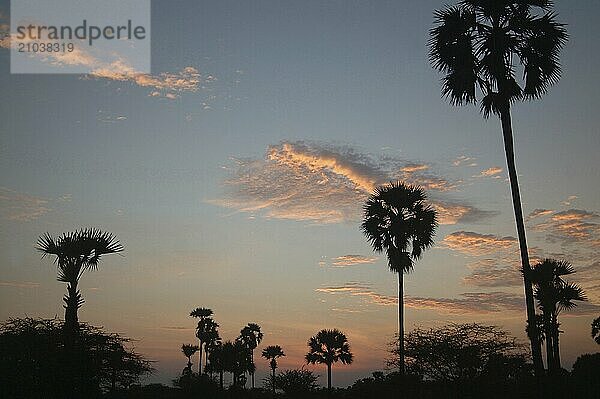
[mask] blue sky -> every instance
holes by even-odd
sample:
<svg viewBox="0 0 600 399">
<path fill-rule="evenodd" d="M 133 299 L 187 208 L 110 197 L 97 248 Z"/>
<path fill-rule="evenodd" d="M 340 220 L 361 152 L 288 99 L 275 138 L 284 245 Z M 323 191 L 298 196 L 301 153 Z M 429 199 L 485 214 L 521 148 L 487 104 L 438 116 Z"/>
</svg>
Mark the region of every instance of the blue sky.
<svg viewBox="0 0 600 399">
<path fill-rule="evenodd" d="M 466 320 L 501 324 L 523 338 L 523 311 L 517 309 L 522 289 L 514 280 L 515 232 L 499 120 L 483 120 L 475 107 L 455 108 L 440 98 L 439 76 L 428 64 L 426 46 L 433 10 L 442 6 L 440 1 L 304 1 L 156 1 L 152 2 L 152 75 L 121 80 L 109 75 L 10 75 L 10 52 L 0 48 L 1 121 L 0 162 L 0 317 L 63 314 L 60 299 L 65 288 L 55 280 L 53 267 L 32 249 L 38 235 L 48 231 L 55 234 L 86 226 L 97 226 L 115 233 L 126 246 L 124 256 L 107 257 L 99 270 L 83 276 L 81 319 L 139 339 L 138 349 L 158 362 L 157 380 L 167 382 L 183 368 L 185 359 L 178 351 L 182 342 L 192 342 L 194 322 L 187 315 L 196 305 L 213 308 L 225 338 L 233 338 L 247 321 L 260 323 L 265 331 L 264 345 L 281 344 L 289 355 L 281 361 L 283 367 L 300 367 L 308 338 L 322 327 L 339 327 L 347 333 L 357 356 L 355 365 L 336 369 L 333 383 L 343 385 L 384 366 L 386 346 L 396 329 L 395 279 L 380 256 L 373 254 L 358 229 L 361 202 L 371 185 L 399 178 L 425 185 L 439 209 L 446 209 L 435 244 L 406 281 L 408 327 Z M 556 2 L 556 8 L 571 37 L 562 53 L 563 79 L 540 101 L 514 106 L 513 120 L 524 211 L 529 215 L 529 240 L 539 256 L 562 255 L 582 271 L 573 277 L 587 289 L 590 302 L 573 315 L 564 317 L 563 356 L 568 364 L 582 352 L 595 350 L 588 329 L 593 314 L 600 313 L 598 218 L 599 85 L 597 78 L 599 27 L 594 23 L 599 6 L 594 1 Z M 188 85 L 169 87 L 164 77 L 177 75 Z M 1 24 L 7 22 L 8 2 L 0 1 Z M 258 363 L 261 374 L 268 365 Z"/>
</svg>

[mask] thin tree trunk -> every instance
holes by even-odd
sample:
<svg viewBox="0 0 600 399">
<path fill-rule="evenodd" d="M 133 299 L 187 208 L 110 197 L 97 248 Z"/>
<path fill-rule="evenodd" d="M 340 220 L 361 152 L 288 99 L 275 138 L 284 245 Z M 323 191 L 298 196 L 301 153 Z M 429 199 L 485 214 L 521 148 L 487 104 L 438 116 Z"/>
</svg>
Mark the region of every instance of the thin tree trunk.
<svg viewBox="0 0 600 399">
<path fill-rule="evenodd" d="M 200 348 L 199 353 L 199 360 L 198 373 L 199 377 L 201 375 L 202 365 L 202 358 L 203 344 L 202 340 L 199 340 L 199 344 Z"/>
<path fill-rule="evenodd" d="M 331 370 L 332 367 L 331 364 L 327 364 L 327 369 L 328 387 L 328 393 L 330 393 L 332 388 L 332 384 L 331 379 L 332 375 Z"/>
<path fill-rule="evenodd" d="M 63 299 L 65 303 L 65 323 L 64 327 L 71 332 L 73 332 L 77 330 L 79 326 L 78 321 L 78 309 L 80 302 L 81 297 L 78 291 L 77 286 L 78 286 L 77 281 L 74 281 L 67 284 L 67 293 Z"/>
<path fill-rule="evenodd" d="M 219 377 L 220 387 L 222 391 L 224 388 L 224 372 L 221 370 L 219 373 Z"/>
<path fill-rule="evenodd" d="M 546 359 L 547 367 L 549 374 L 554 368 L 555 361 L 554 356 L 554 352 L 553 333 L 551 325 L 551 319 L 545 316 L 544 317 L 544 332 L 546 339 Z"/>
<path fill-rule="evenodd" d="M 273 366 L 272 371 L 272 386 L 273 396 L 274 398 L 276 393 L 275 376 L 275 372 L 276 370 Z"/>
<path fill-rule="evenodd" d="M 535 375 L 541 376 L 544 370 L 540 344 L 538 339 L 537 328 L 535 317 L 535 308 L 532 285 L 529 277 L 531 271 L 529 260 L 523 216 L 515 162 L 514 146 L 510 112 L 510 106 L 506 105 L 505 109 L 501 114 L 501 119 L 504 143 L 512 196 L 514 210 L 520 248 L 527 316 L 528 329 L 531 346 Z"/>
<path fill-rule="evenodd" d="M 255 384 L 254 371 L 252 371 L 251 374 L 251 386 L 253 390 L 255 388 Z M 253 349 L 251 352 L 251 361 L 252 365 L 254 365 L 253 356 Z"/>
<path fill-rule="evenodd" d="M 398 275 L 398 341 L 399 363 L 399 372 L 402 377 L 405 373 L 405 358 L 404 335 L 404 325 L 403 292 L 404 291 L 403 284 L 403 272 L 399 272 Z"/>
<path fill-rule="evenodd" d="M 559 326 L 556 315 L 554 315 L 552 320 L 553 324 L 554 346 L 553 345 L 554 355 L 554 365 L 557 371 L 560 371 L 562 367 L 561 364 L 559 345 L 559 336 L 560 332 L 559 330 Z"/>
</svg>

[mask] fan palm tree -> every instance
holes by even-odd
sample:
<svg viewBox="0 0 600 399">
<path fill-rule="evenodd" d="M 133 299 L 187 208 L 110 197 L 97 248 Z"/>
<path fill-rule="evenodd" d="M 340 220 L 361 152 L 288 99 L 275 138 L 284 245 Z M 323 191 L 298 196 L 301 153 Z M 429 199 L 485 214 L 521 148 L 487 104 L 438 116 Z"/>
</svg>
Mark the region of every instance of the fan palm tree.
<svg viewBox="0 0 600 399">
<path fill-rule="evenodd" d="M 218 329 L 219 325 L 210 318 L 208 322 L 209 326 L 207 329 L 208 330 L 205 336 L 206 340 L 204 344 L 206 357 L 205 364 L 205 368 L 207 367 L 210 360 L 209 357 L 210 352 L 216 347 L 221 345 L 221 338 Z"/>
<path fill-rule="evenodd" d="M 511 107 L 516 101 L 538 99 L 548 91 L 549 87 L 559 80 L 561 72 L 559 53 L 568 36 L 563 24 L 558 23 L 550 0 L 464 0 L 455 5 L 435 12 L 435 27 L 431 29 L 430 56 L 433 67 L 446 75 L 442 80 L 442 92 L 454 106 L 477 102 L 477 90 L 481 92 L 480 107 L 484 117 L 488 118 L 492 113 L 498 116 L 501 122 L 522 264 L 528 323 L 532 326 L 529 330 L 535 371 L 537 375 L 544 373 L 540 347 L 535 330 L 535 308 L 532 287 L 529 276 L 530 268 L 515 161 L 511 115 Z M 523 82 L 519 84 L 516 76 L 518 68 L 523 70 Z"/>
<path fill-rule="evenodd" d="M 210 308 L 198 307 L 190 312 L 190 317 L 198 318 L 199 320 L 196 329 L 196 335 L 199 340 L 199 361 L 198 374 L 201 375 L 202 365 L 202 360 L 203 344 L 208 336 L 207 332 L 209 327 L 210 329 L 210 324 L 207 320 L 211 319 L 213 312 Z"/>
<path fill-rule="evenodd" d="M 542 314 L 544 333 L 546 344 L 546 354 L 548 371 L 553 372 L 560 370 L 561 366 L 559 346 L 559 328 L 558 317 L 561 311 L 566 310 L 570 310 L 576 306 L 575 301 L 582 301 L 586 300 L 583 290 L 578 285 L 564 281 L 562 277 L 575 273 L 573 266 L 569 262 L 550 259 L 544 259 L 533 267 L 531 274 L 531 280 L 534 285 L 534 296 L 537 300 Z"/>
<path fill-rule="evenodd" d="M 404 340 L 403 275 L 413 269 L 415 261 L 421 257 L 424 250 L 433 245 L 433 239 L 437 225 L 437 218 L 435 210 L 426 203 L 426 195 L 423 189 L 417 186 L 406 185 L 400 181 L 376 188 L 375 192 L 369 197 L 364 207 L 364 217 L 361 228 L 373 248 L 377 252 L 385 252 L 387 256 L 389 269 L 398 274 L 398 324 L 400 373 L 404 374 Z"/>
<path fill-rule="evenodd" d="M 269 360 L 269 364 L 272 371 L 271 386 L 272 384 L 273 395 L 275 395 L 276 386 L 275 381 L 275 376 L 277 365 L 277 359 L 285 356 L 285 355 L 280 345 L 271 345 L 263 349 L 262 355 L 265 359 Z"/>
<path fill-rule="evenodd" d="M 253 352 L 259 345 L 263 338 L 263 334 L 259 325 L 255 323 L 248 323 L 240 332 L 240 339 L 244 344 L 250 351 L 251 355 L 251 361 L 254 365 L 253 356 Z M 255 385 L 254 372 L 251 372 L 251 385 L 254 390 Z"/>
<path fill-rule="evenodd" d="M 58 271 L 57 276 L 58 281 L 67 283 L 67 293 L 63 298 L 65 310 L 65 331 L 75 332 L 79 327 L 78 318 L 78 309 L 83 305 L 84 301 L 78 288 L 78 283 L 85 270 L 96 270 L 102 255 L 117 253 L 123 251 L 123 247 L 113 234 L 94 228 L 87 228 L 68 233 L 64 233 L 56 238 L 47 233 L 39 237 L 36 249 L 42 253 L 42 258 L 46 256 L 54 256 L 54 262 L 57 266 Z"/>
<path fill-rule="evenodd" d="M 308 343 L 309 351 L 305 357 L 307 364 L 325 364 L 327 367 L 327 372 L 328 390 L 331 391 L 331 372 L 332 364 L 339 361 L 344 364 L 351 364 L 353 361 L 353 355 L 350 351 L 350 347 L 346 335 L 340 331 L 336 329 L 331 330 L 323 329 L 314 336 L 309 339 Z"/>
<path fill-rule="evenodd" d="M 192 370 L 192 365 L 191 358 L 199 349 L 198 345 L 187 344 L 183 344 L 181 348 L 183 354 L 188 358 L 187 369 L 191 374 Z"/>
<path fill-rule="evenodd" d="M 210 349 L 208 353 L 209 362 L 205 368 L 205 371 L 208 371 L 209 373 L 218 372 L 219 376 L 220 388 L 223 389 L 223 375 L 225 370 L 224 367 L 224 358 L 223 343 L 219 340 L 214 343 L 215 344 L 210 345 Z"/>
<path fill-rule="evenodd" d="M 599 317 L 594 320 L 593 321 L 591 325 L 591 334 L 596 343 L 600 345 L 600 317 Z"/>
</svg>

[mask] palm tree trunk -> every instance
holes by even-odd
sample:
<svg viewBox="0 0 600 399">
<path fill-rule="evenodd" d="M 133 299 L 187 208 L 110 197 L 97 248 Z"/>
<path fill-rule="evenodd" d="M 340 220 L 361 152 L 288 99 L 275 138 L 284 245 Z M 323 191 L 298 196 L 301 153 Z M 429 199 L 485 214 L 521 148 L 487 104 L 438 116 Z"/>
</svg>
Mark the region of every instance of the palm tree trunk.
<svg viewBox="0 0 600 399">
<path fill-rule="evenodd" d="M 538 339 L 537 328 L 535 317 L 535 309 L 532 285 L 529 277 L 531 271 L 529 260 L 523 216 L 515 162 L 514 146 L 510 110 L 510 106 L 506 105 L 504 110 L 501 113 L 501 119 L 506 157 L 510 183 L 517 230 L 518 234 L 520 248 L 527 316 L 528 329 L 531 346 L 535 375 L 541 376 L 544 370 L 540 344 Z"/>
<path fill-rule="evenodd" d="M 553 331 L 553 339 L 554 343 L 553 347 L 554 353 L 554 365 L 557 371 L 560 371 L 561 367 L 561 363 L 559 345 L 559 326 L 556 315 L 553 315 L 552 321 Z"/>
<path fill-rule="evenodd" d="M 74 281 L 67 284 L 67 293 L 62 300 L 65 302 L 65 323 L 64 328 L 69 331 L 73 332 L 77 330 L 79 326 L 78 321 L 78 316 L 77 314 L 81 296 L 80 295 L 77 288 L 77 281 Z"/>
<path fill-rule="evenodd" d="M 272 385 L 273 397 L 275 397 L 276 391 L 275 378 L 275 374 L 276 370 L 274 366 L 272 369 Z"/>
<path fill-rule="evenodd" d="M 251 386 L 253 390 L 255 388 L 255 384 L 254 371 L 252 371 L 251 374 Z M 251 361 L 252 365 L 254 365 L 253 356 L 253 349 L 251 352 Z"/>
<path fill-rule="evenodd" d="M 554 368 L 555 361 L 554 356 L 554 352 L 553 333 L 551 325 L 551 319 L 544 314 L 544 332 L 546 339 L 546 360 L 548 372 L 551 372 Z"/>
<path fill-rule="evenodd" d="M 327 364 L 327 369 L 328 387 L 328 392 L 330 393 L 332 388 L 331 379 L 332 374 L 331 370 L 332 366 L 331 364 Z"/>
<path fill-rule="evenodd" d="M 402 377 L 405 373 L 405 364 L 404 331 L 404 320 L 403 297 L 403 272 L 399 272 L 398 275 L 398 342 L 399 364 L 399 371 Z"/>
<path fill-rule="evenodd" d="M 224 389 L 224 374 L 223 370 L 220 370 L 219 375 L 219 379 L 221 391 L 222 390 Z"/>
<path fill-rule="evenodd" d="M 203 346 L 202 348 L 203 343 L 202 340 L 199 340 L 199 344 L 200 348 L 199 353 L 199 364 L 198 369 L 199 369 L 198 373 L 199 377 L 201 375 L 202 365 L 202 356 Z"/>
</svg>

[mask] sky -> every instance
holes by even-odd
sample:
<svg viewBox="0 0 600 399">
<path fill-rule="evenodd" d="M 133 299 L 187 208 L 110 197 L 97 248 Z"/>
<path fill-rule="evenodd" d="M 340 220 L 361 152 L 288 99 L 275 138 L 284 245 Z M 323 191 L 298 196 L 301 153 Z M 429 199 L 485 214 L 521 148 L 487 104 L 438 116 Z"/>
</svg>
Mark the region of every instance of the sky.
<svg viewBox="0 0 600 399">
<path fill-rule="evenodd" d="M 181 343 L 194 343 L 194 320 L 187 315 L 198 306 L 212 308 L 224 339 L 234 339 L 249 321 L 260 324 L 266 336 L 259 347 L 280 344 L 287 356 L 279 362 L 281 369 L 303 367 L 307 340 L 322 328 L 338 328 L 347 334 L 356 361 L 351 366 L 334 365 L 333 384 L 342 387 L 385 367 L 389 346 L 397 327 L 397 282 L 382 254 L 374 254 L 359 228 L 362 203 L 375 186 L 397 179 L 423 186 L 441 218 L 434 245 L 405 279 L 406 328 L 439 326 L 451 322 L 475 322 L 499 325 L 524 341 L 524 300 L 518 268 L 518 247 L 499 120 L 483 120 L 476 106 L 454 107 L 440 96 L 440 75 L 430 67 L 427 56 L 428 33 L 440 1 L 152 1 L 152 73 L 120 75 L 111 69 L 85 75 L 11 74 L 7 42 L 0 41 L 0 84 L 4 99 L 0 104 L 0 321 L 12 317 L 63 317 L 64 284 L 57 282 L 55 266 L 33 249 L 38 236 L 94 226 L 114 233 L 126 248 L 122 255 L 105 256 L 98 270 L 85 273 L 79 286 L 86 302 L 78 314 L 81 320 L 136 339 L 137 350 L 155 361 L 156 373 L 148 380 L 169 383 L 188 362 L 180 351 Z M 597 79 L 600 27 L 596 23 L 600 5 L 593 0 L 559 1 L 554 6 L 571 37 L 561 54 L 563 77 L 542 100 L 513 107 L 516 159 L 532 259 L 553 257 L 570 261 L 578 271 L 570 278 L 584 287 L 589 300 L 561 317 L 563 365 L 569 367 L 580 354 L 599 351 L 590 336 L 590 322 L 600 314 L 600 197 L 598 163 L 600 144 L 600 84 Z M 7 29 L 9 2 L 0 0 L 0 28 Z M 256 358 L 258 385 L 268 370 L 267 360 Z M 324 368 L 310 365 L 323 381 Z"/>
</svg>

